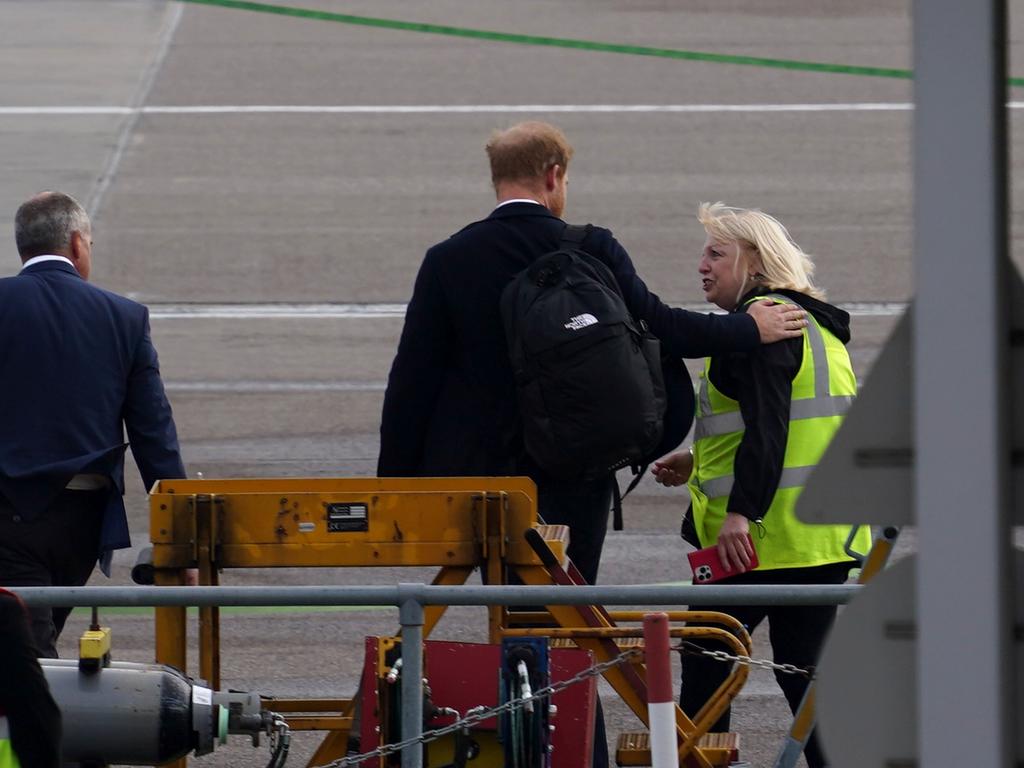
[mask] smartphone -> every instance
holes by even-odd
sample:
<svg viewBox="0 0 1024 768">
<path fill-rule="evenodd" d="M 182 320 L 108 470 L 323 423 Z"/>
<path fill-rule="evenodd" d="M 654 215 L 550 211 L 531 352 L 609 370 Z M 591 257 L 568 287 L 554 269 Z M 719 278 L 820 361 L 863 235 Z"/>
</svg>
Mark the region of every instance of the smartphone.
<svg viewBox="0 0 1024 768">
<path fill-rule="evenodd" d="M 756 551 L 753 547 L 752 540 L 748 532 L 747 538 L 750 543 L 753 554 L 749 566 L 744 569 L 725 569 L 718 554 L 717 546 L 712 546 L 689 553 L 687 555 L 693 574 L 693 584 L 707 584 L 754 569 L 759 565 Z"/>
</svg>

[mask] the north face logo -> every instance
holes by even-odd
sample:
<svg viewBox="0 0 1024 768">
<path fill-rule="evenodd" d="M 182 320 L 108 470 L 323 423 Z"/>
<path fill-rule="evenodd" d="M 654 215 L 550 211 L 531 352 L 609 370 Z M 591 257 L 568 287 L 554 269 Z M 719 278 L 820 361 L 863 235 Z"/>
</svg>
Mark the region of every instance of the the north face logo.
<svg viewBox="0 0 1024 768">
<path fill-rule="evenodd" d="M 586 313 L 571 318 L 564 326 L 566 329 L 573 330 L 579 330 L 588 326 L 593 325 L 598 323 L 598 319 L 591 314 Z"/>
</svg>

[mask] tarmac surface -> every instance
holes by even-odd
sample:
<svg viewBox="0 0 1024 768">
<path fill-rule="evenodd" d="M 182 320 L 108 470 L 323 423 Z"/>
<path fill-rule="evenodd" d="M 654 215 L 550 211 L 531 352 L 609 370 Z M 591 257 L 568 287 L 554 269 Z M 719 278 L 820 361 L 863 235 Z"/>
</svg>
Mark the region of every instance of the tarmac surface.
<svg viewBox="0 0 1024 768">
<path fill-rule="evenodd" d="M 0 150 L 6 169 L 0 188 L 0 241 L 9 244 L 0 276 L 18 271 L 11 220 L 18 204 L 39 189 L 60 189 L 79 197 L 94 216 L 94 283 L 146 302 L 190 476 L 231 477 L 374 475 L 383 389 L 423 250 L 489 211 L 493 202 L 483 145 L 490 131 L 532 117 L 562 125 L 575 147 L 567 218 L 609 226 L 630 252 L 642 277 L 669 303 L 703 308 L 695 266 L 704 235 L 693 214 L 702 199 L 762 208 L 778 216 L 816 260 L 820 285 L 853 313 L 852 359 L 862 381 L 912 293 L 910 80 L 770 65 L 757 66 L 494 40 L 160 0 L 0 0 Z M 910 3 L 882 0 L 829 5 L 802 0 L 519 0 L 435 0 L 429 4 L 384 0 L 282 2 L 278 5 L 423 24 L 770 59 L 900 69 L 910 68 Z M 396 630 L 396 611 L 227 611 L 224 620 L 224 679 L 229 687 L 282 696 L 352 696 L 362 660 L 362 637 Z M 609 532 L 601 574 L 604 585 L 688 582 L 684 545 L 676 535 L 686 496 L 647 481 L 627 500 L 625 532 Z M 770 672 L 756 669 L 733 710 L 745 760 L 770 766 L 788 724 L 788 713 Z M 431 580 L 432 572 L 386 569 L 281 569 L 223 574 L 230 584 L 380 584 Z M 111 610 L 117 659 L 152 660 L 152 621 L 146 614 Z M 133 550 L 119 553 L 112 582 L 96 575 L 93 584 L 126 584 L 136 550 L 148 541 L 148 507 L 137 473 L 127 467 Z M 484 640 L 483 609 L 458 609 L 439 628 L 439 637 Z M 211 766 L 262 765 L 268 756 L 242 742 L 190 763 Z M 605 685 L 601 686 L 611 735 L 638 726 Z M 1010 3 L 1011 74 L 1020 58 L 1021 2 Z M 319 738 L 298 733 L 290 764 L 303 765 Z M 76 610 L 61 642 L 69 656 L 86 617 Z M 1013 145 L 1022 131 L 1017 109 L 1011 112 Z M 1019 189 L 1021 160 L 1013 153 L 1013 186 Z M 1021 220 L 1020 195 L 1014 195 L 1011 223 Z M 761 632 L 756 656 L 771 655 Z M 900 553 L 913 550 L 912 534 L 901 542 Z M 1014 263 L 1022 261 L 1013 231 Z"/>
</svg>

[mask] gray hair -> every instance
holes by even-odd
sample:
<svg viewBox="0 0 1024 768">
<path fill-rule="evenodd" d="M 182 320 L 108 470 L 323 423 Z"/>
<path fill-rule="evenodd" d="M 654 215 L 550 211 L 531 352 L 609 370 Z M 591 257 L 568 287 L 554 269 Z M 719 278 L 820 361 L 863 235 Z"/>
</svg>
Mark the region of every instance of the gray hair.
<svg viewBox="0 0 1024 768">
<path fill-rule="evenodd" d="M 91 222 L 85 209 L 71 196 L 57 191 L 46 191 L 35 196 L 20 206 L 15 217 L 15 237 L 18 251 L 23 260 L 45 254 L 63 254 L 69 249 L 73 232 L 79 232 L 88 236 L 91 232 Z"/>
</svg>

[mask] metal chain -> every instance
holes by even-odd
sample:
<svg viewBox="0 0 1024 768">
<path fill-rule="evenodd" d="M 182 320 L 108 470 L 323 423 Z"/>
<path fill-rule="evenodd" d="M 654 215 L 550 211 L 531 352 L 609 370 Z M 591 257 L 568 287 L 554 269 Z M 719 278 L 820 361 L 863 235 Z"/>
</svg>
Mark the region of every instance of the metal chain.
<svg viewBox="0 0 1024 768">
<path fill-rule="evenodd" d="M 594 677 L 642 652 L 638 647 L 624 651 L 615 658 L 582 670 L 571 678 L 552 684 L 535 692 L 531 696 L 512 699 L 491 709 L 473 708 L 479 710 L 451 724 L 438 729 L 424 732 L 419 737 L 412 737 L 400 742 L 384 745 L 365 753 L 346 756 L 326 764 L 321 768 L 342 768 L 359 763 L 369 758 L 386 756 L 400 751 L 406 747 L 420 743 L 425 744 L 469 727 L 497 715 L 508 712 L 529 702 L 546 698 L 588 678 Z"/>
<path fill-rule="evenodd" d="M 290 728 L 283 716 L 277 713 L 271 713 L 271 721 L 268 727 L 268 742 L 271 755 L 271 760 L 267 768 L 279 768 L 285 764 L 289 750 L 291 737 Z"/>
<path fill-rule="evenodd" d="M 733 655 L 723 651 L 714 651 L 706 649 L 694 643 L 686 641 L 681 641 L 680 645 L 672 649 L 688 655 L 701 655 L 725 662 L 732 662 L 754 667 L 758 667 L 789 674 L 804 676 L 810 679 L 814 679 L 815 673 L 815 667 L 802 668 L 792 664 L 781 664 L 765 659 L 756 659 L 743 655 Z"/>
</svg>

